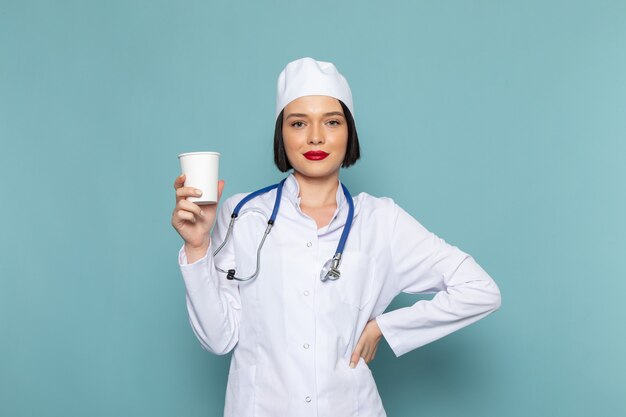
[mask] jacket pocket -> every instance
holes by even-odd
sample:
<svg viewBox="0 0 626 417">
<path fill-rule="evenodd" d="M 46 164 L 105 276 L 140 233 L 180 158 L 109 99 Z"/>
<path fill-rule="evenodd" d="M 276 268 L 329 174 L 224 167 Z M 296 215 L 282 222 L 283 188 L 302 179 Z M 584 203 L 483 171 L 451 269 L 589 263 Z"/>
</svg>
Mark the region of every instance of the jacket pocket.
<svg viewBox="0 0 626 417">
<path fill-rule="evenodd" d="M 372 417 L 386 417 L 386 413 L 371 370 L 362 357 L 359 361 L 354 369 L 352 369 L 357 380 L 357 413 L 359 416 Z"/>
<path fill-rule="evenodd" d="M 256 364 L 229 372 L 227 385 L 225 402 L 224 417 L 236 417 L 243 416 L 250 417 L 254 416 L 255 396 L 256 392 L 255 388 Z"/>
<path fill-rule="evenodd" d="M 341 274 L 339 278 L 330 285 L 336 284 L 339 295 L 342 301 L 350 306 L 362 309 L 372 298 L 374 274 L 374 263 L 369 255 L 364 252 L 358 252 L 354 251 L 350 252 L 345 251 L 342 255 L 342 259 L 339 268 Z"/>
</svg>

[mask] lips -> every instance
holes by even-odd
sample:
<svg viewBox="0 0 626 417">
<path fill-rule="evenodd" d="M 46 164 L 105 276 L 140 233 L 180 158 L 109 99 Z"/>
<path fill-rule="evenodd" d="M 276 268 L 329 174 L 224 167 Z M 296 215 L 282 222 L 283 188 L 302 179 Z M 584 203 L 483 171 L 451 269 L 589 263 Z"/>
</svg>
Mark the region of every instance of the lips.
<svg viewBox="0 0 626 417">
<path fill-rule="evenodd" d="M 304 154 L 304 155 L 307 159 L 312 160 L 321 160 L 327 157 L 329 154 L 323 151 L 309 151 L 305 153 Z"/>
</svg>

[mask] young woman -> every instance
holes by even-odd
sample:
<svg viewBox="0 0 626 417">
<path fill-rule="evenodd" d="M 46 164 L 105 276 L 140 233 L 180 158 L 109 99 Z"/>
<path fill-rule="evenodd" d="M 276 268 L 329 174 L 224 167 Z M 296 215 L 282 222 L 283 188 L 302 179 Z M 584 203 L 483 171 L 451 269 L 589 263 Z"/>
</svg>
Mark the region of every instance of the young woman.
<svg viewBox="0 0 626 417">
<path fill-rule="evenodd" d="M 353 198 L 339 179 L 340 168 L 354 164 L 359 157 L 359 143 L 353 116 L 352 96 L 347 81 L 332 64 L 307 57 L 289 63 L 278 77 L 274 161 L 281 172 L 292 170 L 282 182 L 244 200 L 248 193 L 235 194 L 220 205 L 200 206 L 185 199 L 196 191 L 184 185 L 184 175 L 175 180 L 176 202 L 171 224 L 185 241 L 179 252 L 179 264 L 186 288 L 186 300 L 191 326 L 204 349 L 220 356 L 233 350 L 225 399 L 225 416 L 256 417 L 342 416 L 380 417 L 386 414 L 368 363 L 374 359 L 380 339 L 384 337 L 397 357 L 479 320 L 500 307 L 500 293 L 496 284 L 471 256 L 434 235 L 389 198 L 373 196 L 363 192 Z M 436 293 L 432 300 L 420 300 L 412 306 L 382 313 L 399 293 Z M 225 181 L 218 181 L 220 199 Z M 238 213 L 230 228 L 233 209 Z"/>
</svg>

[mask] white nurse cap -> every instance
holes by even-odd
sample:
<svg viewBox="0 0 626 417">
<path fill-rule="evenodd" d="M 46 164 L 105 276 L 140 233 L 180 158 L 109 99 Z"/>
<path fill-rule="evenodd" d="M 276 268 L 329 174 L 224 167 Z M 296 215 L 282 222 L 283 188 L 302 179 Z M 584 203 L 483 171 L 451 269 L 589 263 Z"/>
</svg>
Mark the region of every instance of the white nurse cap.
<svg viewBox="0 0 626 417">
<path fill-rule="evenodd" d="M 276 119 L 285 106 L 299 97 L 311 95 L 324 95 L 333 97 L 342 101 L 348 107 L 354 119 L 354 114 L 351 90 L 345 77 L 339 73 L 336 67 L 331 62 L 318 61 L 309 57 L 305 57 L 288 63 L 279 75 L 277 83 Z"/>
</svg>

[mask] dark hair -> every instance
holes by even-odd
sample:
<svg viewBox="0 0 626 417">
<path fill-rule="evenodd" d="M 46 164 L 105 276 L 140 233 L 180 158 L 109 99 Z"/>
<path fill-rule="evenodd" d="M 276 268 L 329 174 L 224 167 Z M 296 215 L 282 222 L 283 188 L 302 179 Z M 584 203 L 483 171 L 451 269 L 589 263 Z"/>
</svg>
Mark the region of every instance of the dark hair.
<svg viewBox="0 0 626 417">
<path fill-rule="evenodd" d="M 338 100 L 340 103 L 347 121 L 348 133 L 348 139 L 346 153 L 341 167 L 348 167 L 354 164 L 360 157 L 360 149 L 357 132 L 354 120 L 350 111 L 344 103 L 340 100 Z M 292 167 L 288 160 L 283 141 L 282 132 L 283 116 L 284 108 L 278 116 L 276 120 L 274 138 L 274 161 L 276 165 L 281 172 L 285 172 L 292 168 Z"/>
</svg>

